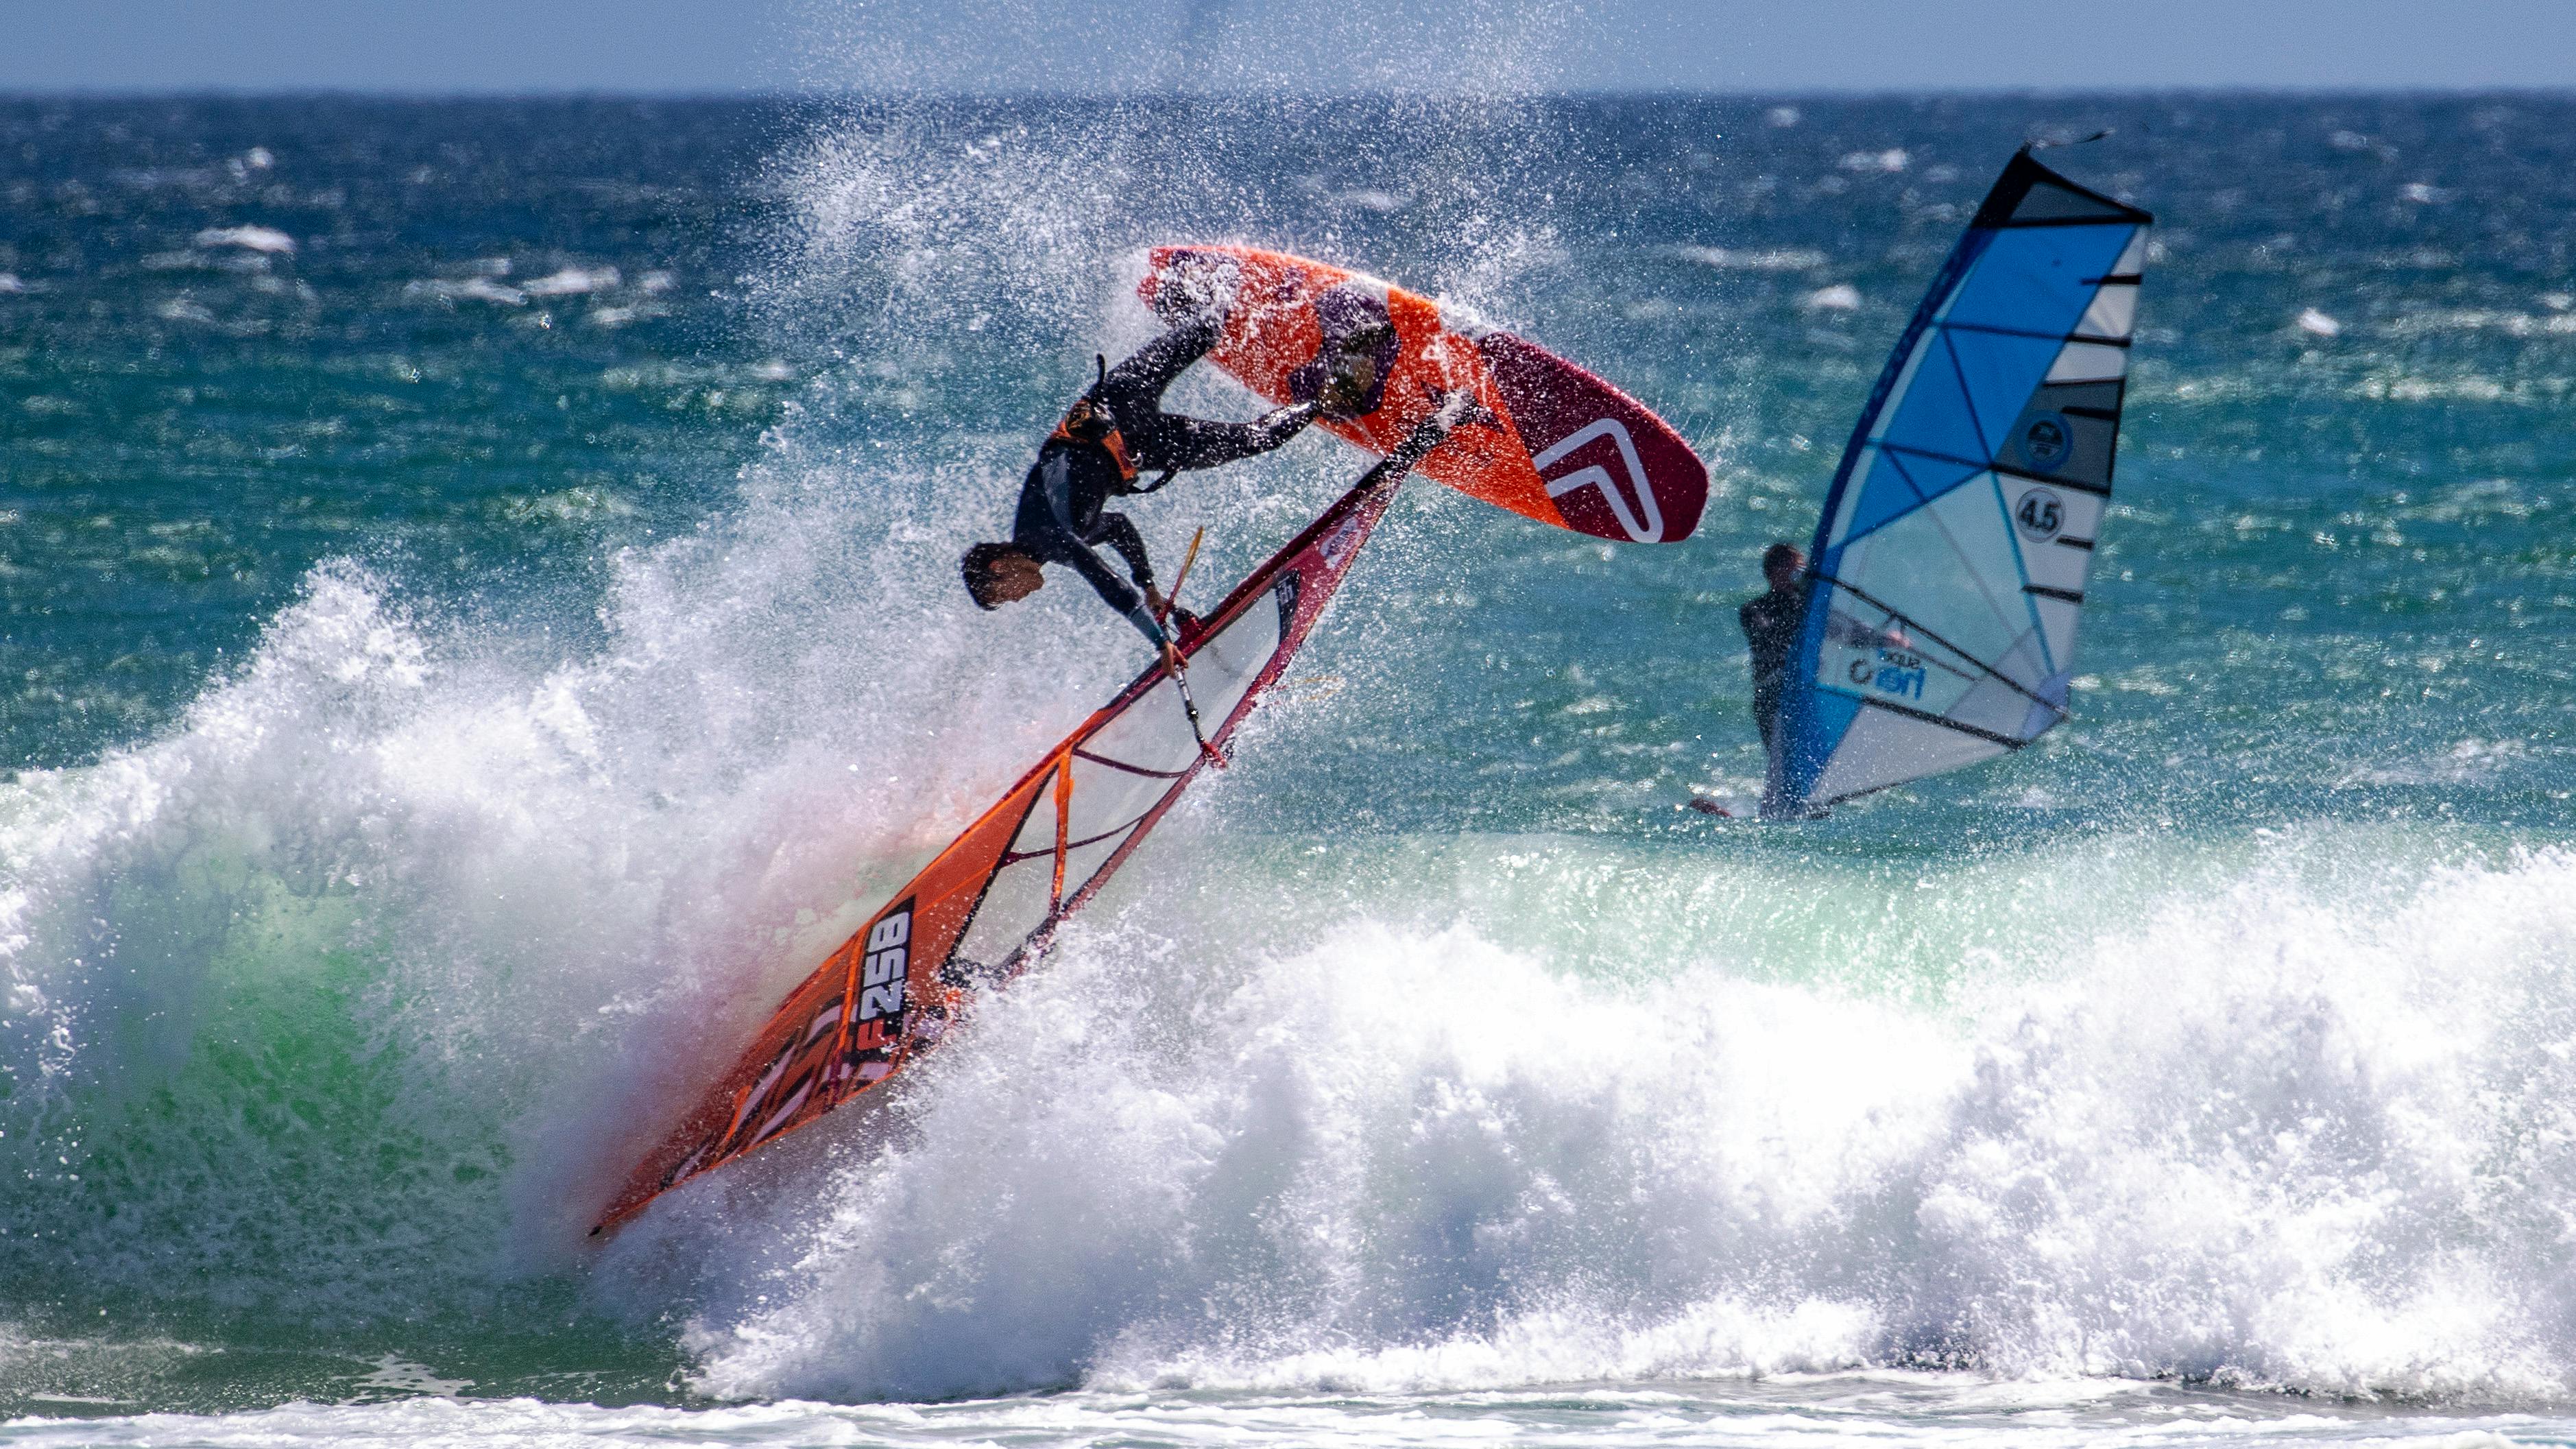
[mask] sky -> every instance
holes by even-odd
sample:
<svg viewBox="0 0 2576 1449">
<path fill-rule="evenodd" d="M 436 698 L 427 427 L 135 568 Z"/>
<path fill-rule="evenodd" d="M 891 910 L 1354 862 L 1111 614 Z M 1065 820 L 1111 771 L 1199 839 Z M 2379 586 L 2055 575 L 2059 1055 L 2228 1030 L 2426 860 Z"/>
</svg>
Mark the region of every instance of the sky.
<svg viewBox="0 0 2576 1449">
<path fill-rule="evenodd" d="M 1187 90 L 1688 91 L 1752 94 L 1909 90 L 2232 88 L 2389 89 L 2565 88 L 2576 83 L 2576 0 L 1770 0 L 735 0 L 0 0 L 0 92 L 276 91 L 733 93 L 786 90 L 1083 91 Z"/>
</svg>

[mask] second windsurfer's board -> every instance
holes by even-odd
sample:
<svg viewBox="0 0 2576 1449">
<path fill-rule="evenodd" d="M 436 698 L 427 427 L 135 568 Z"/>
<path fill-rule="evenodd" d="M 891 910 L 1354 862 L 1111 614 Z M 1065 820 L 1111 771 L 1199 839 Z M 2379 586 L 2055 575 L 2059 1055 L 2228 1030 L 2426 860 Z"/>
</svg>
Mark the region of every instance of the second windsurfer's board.
<svg viewBox="0 0 2576 1449">
<path fill-rule="evenodd" d="M 1436 408 L 1435 392 L 1470 387 L 1499 427 L 1462 429 L 1424 461 L 1419 472 L 1462 492 L 1545 523 L 1620 542 L 1676 542 L 1691 535 L 1706 504 L 1707 468 L 1683 439 L 1651 410 L 1591 373 L 1511 333 L 1488 329 L 1385 281 L 1288 254 L 1234 246 L 1172 246 L 1153 249 L 1139 295 L 1151 306 L 1166 288 L 1185 288 L 1192 304 L 1223 308 L 1223 334 L 1209 359 L 1257 395 L 1279 404 L 1312 400 L 1327 378 L 1326 354 L 1377 338 L 1370 385 L 1345 415 L 1326 414 L 1322 424 L 1346 440 L 1383 457 Z"/>
</svg>

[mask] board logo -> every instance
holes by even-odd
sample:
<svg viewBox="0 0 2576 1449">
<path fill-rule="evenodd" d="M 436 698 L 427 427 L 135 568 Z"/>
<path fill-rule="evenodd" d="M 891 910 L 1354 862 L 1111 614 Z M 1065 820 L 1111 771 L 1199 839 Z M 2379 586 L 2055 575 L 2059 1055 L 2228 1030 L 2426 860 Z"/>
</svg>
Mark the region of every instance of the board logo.
<svg viewBox="0 0 2576 1449">
<path fill-rule="evenodd" d="M 899 1014 L 903 1006 L 912 924 L 912 903 L 908 900 L 877 922 L 869 932 L 861 965 L 859 985 L 861 992 L 857 1020 L 862 1023 Z"/>
<path fill-rule="evenodd" d="M 1326 567 L 1338 567 L 1360 532 L 1361 518 L 1355 513 L 1346 517 L 1322 545 L 1321 551 Z"/>
<path fill-rule="evenodd" d="M 1631 435 L 1619 420 L 1605 417 L 1580 428 L 1531 460 L 1553 500 L 1586 487 L 1598 488 L 1624 531 L 1636 542 L 1662 542 L 1665 522 Z M 1626 474 L 1624 489 L 1604 465 L 1596 463 L 1555 478 L 1547 477 L 1550 467 L 1565 461 L 1590 442 L 1609 439 Z"/>
<path fill-rule="evenodd" d="M 2070 430 L 2062 415 L 2051 413 L 2035 419 L 2025 428 L 2023 436 L 2024 450 L 2035 467 L 2053 472 L 2066 460 L 2071 451 L 2072 439 Z"/>
<path fill-rule="evenodd" d="M 2051 489 L 2033 488 L 2023 494 L 2015 511 L 2015 522 L 2020 532 L 2035 541 L 2044 542 L 2055 537 L 2063 527 L 2064 515 L 2062 500 Z"/>
</svg>

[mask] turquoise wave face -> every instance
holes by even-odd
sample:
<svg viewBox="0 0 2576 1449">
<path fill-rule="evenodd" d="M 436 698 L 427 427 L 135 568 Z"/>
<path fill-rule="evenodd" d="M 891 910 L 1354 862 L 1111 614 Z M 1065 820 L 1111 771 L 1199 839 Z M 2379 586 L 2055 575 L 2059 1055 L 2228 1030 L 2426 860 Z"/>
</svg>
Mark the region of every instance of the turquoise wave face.
<svg viewBox="0 0 2576 1449">
<path fill-rule="evenodd" d="M 928 105 L 824 112 L 746 105 L 16 101 L 0 107 L 0 587 L 10 611 L 0 872 L 0 1411 L 243 1408 L 448 1391 L 615 1403 L 785 1396 L 904 1399 L 1063 1387 L 1233 1405 L 1332 1390 L 1372 1403 L 1793 1372 L 1992 1374 L 2544 1404 L 2576 1392 L 2563 1200 L 2571 674 L 2566 105 L 2545 100 L 2150 99 L 2095 102 Z M 1131 632 L 1068 587 L 988 617 L 958 595 L 957 551 L 1000 530 L 1034 441 L 1103 352 L 1141 341 L 1140 248 L 1175 237 L 1259 241 L 1401 277 L 1583 361 L 1664 411 L 1713 457 L 1713 506 L 1689 544 L 1611 548 L 1412 484 L 1236 765 L 1175 817 L 1058 954 L 878 1116 L 835 1121 L 594 1249 L 581 1234 L 617 1180 L 793 979 L 1006 780 L 1140 664 Z M 1879 360 L 1995 169 L 2031 133 L 2119 131 L 2052 160 L 2161 217 L 2072 724 L 2015 759 L 1775 830 L 1685 812 L 1690 791 L 1759 788 L 1736 606 L 1772 538 L 1802 538 Z M 1207 524 L 1209 598 L 1345 487 L 1362 461 L 1320 436 L 1132 507 L 1161 558 Z M 1241 416 L 1244 398 L 1193 377 L 1177 402 Z"/>
</svg>

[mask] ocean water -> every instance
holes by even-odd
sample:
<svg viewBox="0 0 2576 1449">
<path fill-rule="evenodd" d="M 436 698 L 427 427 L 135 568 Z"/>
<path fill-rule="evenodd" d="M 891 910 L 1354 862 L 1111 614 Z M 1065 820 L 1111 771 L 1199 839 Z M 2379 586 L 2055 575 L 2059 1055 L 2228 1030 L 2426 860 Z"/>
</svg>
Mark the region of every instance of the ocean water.
<svg viewBox="0 0 2576 1449">
<path fill-rule="evenodd" d="M 0 1351 L 0 1441 L 32 1443 L 558 1442 L 1151 1444 L 2576 1442 L 2576 255 L 2576 103 L 2546 96 L 2084 99 L 768 102 L 0 101 Z M 1712 458 L 1716 492 L 1698 538 L 1651 550 L 1551 533 L 1423 482 L 1408 488 L 1274 706 L 1053 953 L 872 1117 L 844 1113 L 594 1245 L 583 1232 L 627 1168 L 820 949 L 1141 661 L 1131 632 L 1069 587 L 988 617 L 955 587 L 956 552 L 1001 530 L 1032 445 L 1093 364 L 1147 335 L 1128 294 L 1147 244 L 1244 239 L 1364 266 L 1463 304 L 1593 366 L 1667 414 Z M 2014 145 L 2114 128 L 2051 162 L 2158 212 L 2116 504 L 2098 560 L 2074 722 L 2020 757 L 1779 828 L 1706 818 L 1686 798 L 1759 788 L 1736 605 L 1773 537 L 1804 538 L 1854 412 L 1927 277 Z M 1205 598 L 1284 539 L 1365 465 L 1322 436 L 1135 507 L 1161 558 L 1206 524 Z M 1178 400 L 1240 417 L 1251 400 L 1194 376 Z"/>
</svg>

